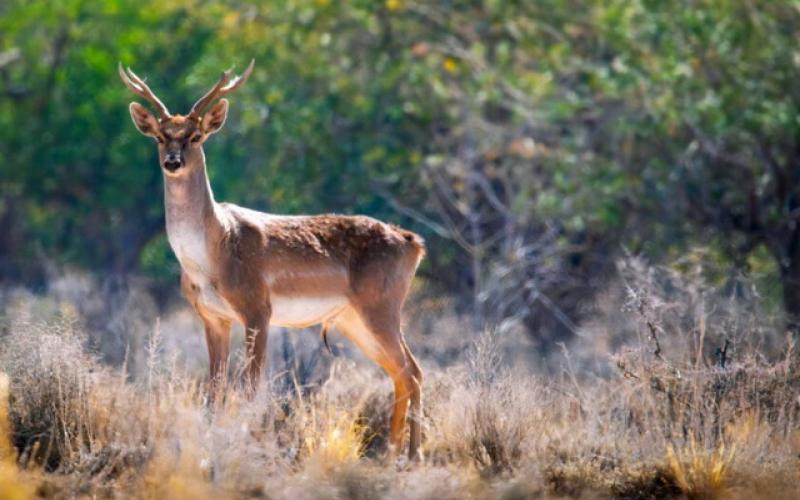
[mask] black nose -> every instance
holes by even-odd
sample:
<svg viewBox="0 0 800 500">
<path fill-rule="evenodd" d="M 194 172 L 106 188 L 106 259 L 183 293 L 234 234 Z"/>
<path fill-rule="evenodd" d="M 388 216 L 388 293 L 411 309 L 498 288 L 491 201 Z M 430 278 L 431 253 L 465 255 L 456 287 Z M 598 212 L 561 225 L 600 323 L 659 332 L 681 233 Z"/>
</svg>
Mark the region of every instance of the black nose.
<svg viewBox="0 0 800 500">
<path fill-rule="evenodd" d="M 182 166 L 182 159 L 180 154 L 172 153 L 168 153 L 165 158 L 164 163 L 164 168 L 170 172 L 174 172 Z"/>
</svg>

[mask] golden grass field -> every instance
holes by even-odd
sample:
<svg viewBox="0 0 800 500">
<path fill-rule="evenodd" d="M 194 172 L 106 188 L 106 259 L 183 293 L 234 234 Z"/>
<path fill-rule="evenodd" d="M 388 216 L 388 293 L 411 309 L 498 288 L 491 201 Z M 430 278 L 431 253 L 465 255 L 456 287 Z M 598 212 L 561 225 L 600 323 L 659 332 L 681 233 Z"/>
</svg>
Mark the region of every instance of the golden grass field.
<svg viewBox="0 0 800 500">
<path fill-rule="evenodd" d="M 757 321 L 761 313 L 737 303 L 714 300 L 710 292 L 690 287 L 668 301 L 660 287 L 627 286 L 625 308 L 611 298 L 578 337 L 541 363 L 557 368 L 536 371 L 536 357 L 514 357 L 526 344 L 513 329 L 469 334 L 459 319 L 435 319 L 436 308 L 416 305 L 409 331 L 411 347 L 420 354 L 426 377 L 424 384 L 424 464 L 387 456 L 385 443 L 392 389 L 386 376 L 344 346 L 334 357 L 321 350 L 317 337 L 302 332 L 303 344 L 274 335 L 270 379 L 250 401 L 233 387 L 216 412 L 204 406 L 202 343 L 200 331 L 180 331 L 178 318 L 192 318 L 186 311 L 150 325 L 119 366 L 101 362 L 84 323 L 68 298 L 15 293 L 5 294 L 0 349 L 0 498 L 353 498 L 800 498 L 800 360 L 790 337 Z M 291 363 L 280 367 L 280 351 L 292 346 Z M 718 350 L 724 337 L 732 340 L 723 360 Z M 313 377 L 301 372 L 314 359 Z M 124 306 L 116 315 L 135 314 Z M 173 345 L 177 335 L 191 340 Z"/>
</svg>

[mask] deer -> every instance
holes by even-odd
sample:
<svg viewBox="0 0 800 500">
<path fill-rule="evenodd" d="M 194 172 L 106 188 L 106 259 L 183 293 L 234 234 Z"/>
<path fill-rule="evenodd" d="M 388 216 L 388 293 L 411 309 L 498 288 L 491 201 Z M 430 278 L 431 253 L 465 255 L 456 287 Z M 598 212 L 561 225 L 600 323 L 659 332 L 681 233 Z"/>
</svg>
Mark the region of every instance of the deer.
<svg viewBox="0 0 800 500">
<path fill-rule="evenodd" d="M 209 361 L 208 400 L 212 400 L 227 379 L 231 324 L 238 321 L 245 329 L 246 366 L 244 372 L 248 394 L 252 395 L 264 371 L 269 326 L 300 328 L 321 325 L 323 340 L 332 326 L 382 368 L 394 383 L 394 402 L 388 439 L 392 455 L 402 448 L 410 408 L 408 458 L 421 460 L 422 372 L 405 339 L 401 323 L 401 311 L 425 251 L 423 238 L 411 231 L 362 215 L 281 215 L 262 212 L 215 200 L 208 176 L 203 144 L 223 127 L 230 107 L 226 96 L 242 86 L 253 72 L 254 59 L 242 74 L 232 78 L 232 68 L 223 72 L 215 85 L 194 104 L 187 115 L 172 114 L 141 78 L 118 62 L 118 73 L 125 87 L 151 104 L 156 115 L 134 100 L 128 107 L 136 130 L 156 141 L 163 177 L 167 240 L 181 267 L 181 292 L 203 322 Z"/>
</svg>

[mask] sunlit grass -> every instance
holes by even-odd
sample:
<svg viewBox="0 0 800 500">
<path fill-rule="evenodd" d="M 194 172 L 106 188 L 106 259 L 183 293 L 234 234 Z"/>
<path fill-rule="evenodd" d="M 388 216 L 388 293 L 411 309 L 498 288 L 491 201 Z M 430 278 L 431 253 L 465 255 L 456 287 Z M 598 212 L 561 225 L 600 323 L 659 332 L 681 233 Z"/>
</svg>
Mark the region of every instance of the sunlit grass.
<svg viewBox="0 0 800 500">
<path fill-rule="evenodd" d="M 16 453 L 11 442 L 12 430 L 10 424 L 8 411 L 9 389 L 9 381 L 7 376 L 0 371 L 0 499 L 7 500 L 24 500 L 33 497 L 34 490 L 32 482 L 29 478 L 26 482 L 21 476 L 16 465 Z"/>
<path fill-rule="evenodd" d="M 691 499 L 711 499 L 716 498 L 726 489 L 730 467 L 736 452 L 736 445 L 727 446 L 724 442 L 711 450 L 705 450 L 698 446 L 696 438 L 692 437 L 687 446 L 680 448 L 675 448 L 670 443 L 667 447 L 667 462 L 670 470 L 673 474 L 679 487 Z"/>
<path fill-rule="evenodd" d="M 340 465 L 357 463 L 364 453 L 364 440 L 366 428 L 357 422 L 357 415 L 341 410 L 338 415 L 320 415 L 315 413 L 313 417 L 314 422 L 310 425 L 316 431 L 308 433 L 304 440 L 304 446 L 310 460 L 326 468 L 332 468 Z"/>
</svg>

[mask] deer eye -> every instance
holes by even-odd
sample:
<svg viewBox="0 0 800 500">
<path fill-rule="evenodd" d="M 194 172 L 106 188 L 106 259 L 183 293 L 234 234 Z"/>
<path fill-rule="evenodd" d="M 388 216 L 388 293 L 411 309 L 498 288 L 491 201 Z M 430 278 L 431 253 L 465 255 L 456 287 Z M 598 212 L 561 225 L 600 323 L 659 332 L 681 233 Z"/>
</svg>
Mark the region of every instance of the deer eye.
<svg viewBox="0 0 800 500">
<path fill-rule="evenodd" d="M 192 142 L 190 143 L 198 143 L 201 139 L 201 135 L 199 134 L 195 134 L 195 135 L 191 137 L 190 141 Z"/>
<path fill-rule="evenodd" d="M 164 144 L 165 142 L 165 140 L 160 136 L 156 136 L 156 141 L 160 144 Z"/>
</svg>

